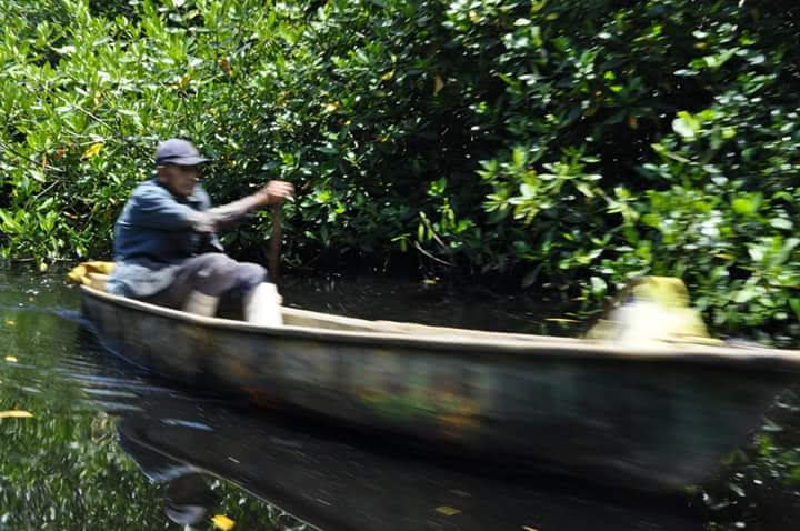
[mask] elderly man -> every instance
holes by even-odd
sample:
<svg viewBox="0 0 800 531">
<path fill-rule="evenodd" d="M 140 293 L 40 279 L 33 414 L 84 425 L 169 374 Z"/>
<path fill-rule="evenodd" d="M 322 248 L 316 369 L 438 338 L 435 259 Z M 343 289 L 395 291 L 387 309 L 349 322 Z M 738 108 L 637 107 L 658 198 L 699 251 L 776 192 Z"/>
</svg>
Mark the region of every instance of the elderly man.
<svg viewBox="0 0 800 531">
<path fill-rule="evenodd" d="M 198 183 L 198 166 L 207 161 L 189 141 L 178 139 L 170 139 L 159 144 L 156 153 L 157 175 L 136 187 L 115 225 L 114 258 L 118 265 L 107 281 L 107 290 L 112 293 L 206 316 L 214 316 L 221 296 L 239 290 L 243 295 L 244 317 L 253 323 L 277 326 L 281 324 L 280 299 L 274 284 L 266 283 L 266 271 L 259 264 L 238 262 L 225 255 L 216 234 L 216 229 L 268 205 L 281 202 L 293 192 L 291 184 L 281 181 L 271 181 L 252 196 L 212 209 L 208 195 Z"/>
</svg>

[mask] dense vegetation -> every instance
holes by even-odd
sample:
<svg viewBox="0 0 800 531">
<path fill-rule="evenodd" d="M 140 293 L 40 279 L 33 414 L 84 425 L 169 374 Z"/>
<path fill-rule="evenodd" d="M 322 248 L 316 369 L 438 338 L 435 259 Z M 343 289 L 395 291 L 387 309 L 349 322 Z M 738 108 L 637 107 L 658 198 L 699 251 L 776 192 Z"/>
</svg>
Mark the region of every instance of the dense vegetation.
<svg viewBox="0 0 800 531">
<path fill-rule="evenodd" d="M 191 138 L 217 162 L 208 169 L 205 182 L 217 203 L 239 197 L 270 178 L 286 178 L 297 185 L 297 201 L 284 209 L 285 259 L 296 266 L 340 265 L 362 260 L 381 268 L 413 264 L 429 275 L 517 279 L 523 288 L 561 290 L 565 297 L 581 297 L 590 309 L 629 277 L 649 273 L 682 277 L 718 333 L 757 329 L 785 336 L 798 335 L 800 255 L 796 234 L 800 140 L 800 51 L 796 45 L 800 6 L 763 0 L 646 0 L 538 0 L 345 0 L 282 2 L 267 0 L 139 0 L 108 2 L 81 0 L 0 0 L 0 162 L 2 253 L 7 258 L 33 258 L 45 264 L 58 259 L 109 255 L 112 224 L 131 189 L 149 174 L 156 140 L 174 135 Z M 226 235 L 228 247 L 239 255 L 258 256 L 270 219 L 265 216 Z"/>
</svg>

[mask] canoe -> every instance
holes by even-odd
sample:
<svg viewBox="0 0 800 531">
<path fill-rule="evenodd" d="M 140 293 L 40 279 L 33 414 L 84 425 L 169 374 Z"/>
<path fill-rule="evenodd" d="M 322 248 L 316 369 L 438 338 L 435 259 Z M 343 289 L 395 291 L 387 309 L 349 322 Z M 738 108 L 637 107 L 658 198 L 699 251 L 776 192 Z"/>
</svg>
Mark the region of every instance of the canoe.
<svg viewBox="0 0 800 531">
<path fill-rule="evenodd" d="M 491 462 L 514 470 L 545 469 L 648 490 L 673 490 L 705 480 L 717 470 L 720 459 L 747 440 L 776 394 L 798 377 L 800 352 L 661 342 L 637 344 L 443 328 L 407 323 L 362 320 L 289 308 L 283 309 L 284 327 L 268 328 L 230 319 L 206 318 L 112 295 L 85 285 L 81 286 L 83 312 L 105 347 L 137 365 L 183 385 L 246 395 L 254 404 L 398 442 L 419 445 L 433 452 Z"/>
</svg>

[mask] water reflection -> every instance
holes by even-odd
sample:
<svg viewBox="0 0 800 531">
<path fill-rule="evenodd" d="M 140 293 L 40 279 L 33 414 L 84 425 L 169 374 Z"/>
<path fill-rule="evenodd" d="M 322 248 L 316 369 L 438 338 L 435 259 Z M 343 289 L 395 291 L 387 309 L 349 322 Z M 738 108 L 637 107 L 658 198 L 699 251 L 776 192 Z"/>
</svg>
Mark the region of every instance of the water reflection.
<svg viewBox="0 0 800 531">
<path fill-rule="evenodd" d="M 701 529 L 688 513 L 676 514 L 676 507 L 662 500 L 620 499 L 583 491 L 544 476 L 532 484 L 506 482 L 497 477 L 476 476 L 443 463 L 434 463 L 388 449 L 366 448 L 363 444 L 329 432 L 294 425 L 281 419 L 210 401 L 199 403 L 174 396 L 143 399 L 141 411 L 125 412 L 119 425 L 120 443 L 147 475 L 169 485 L 166 493 L 182 491 L 185 518 L 199 517 L 213 510 L 199 500 L 208 500 L 197 474 L 224 479 L 323 530 L 403 530 L 416 529 L 482 531 L 488 529 L 629 530 L 678 530 Z"/>
<path fill-rule="evenodd" d="M 224 515 L 240 529 L 296 530 L 315 527 L 325 530 L 559 530 L 687 530 L 703 528 L 699 514 L 689 510 L 687 499 L 642 498 L 625 492 L 601 490 L 554 477 L 543 476 L 510 482 L 499 473 L 475 472 L 457 464 L 427 460 L 391 445 L 363 441 L 266 414 L 215 396 L 187 396 L 104 353 L 79 321 L 77 293 L 52 277 L 30 279 L 0 275 L 0 283 L 10 286 L 0 294 L 0 410 L 18 409 L 32 412 L 33 419 L 0 419 L 0 529 L 154 529 L 189 525 L 197 529 L 212 529 L 212 518 Z"/>
</svg>

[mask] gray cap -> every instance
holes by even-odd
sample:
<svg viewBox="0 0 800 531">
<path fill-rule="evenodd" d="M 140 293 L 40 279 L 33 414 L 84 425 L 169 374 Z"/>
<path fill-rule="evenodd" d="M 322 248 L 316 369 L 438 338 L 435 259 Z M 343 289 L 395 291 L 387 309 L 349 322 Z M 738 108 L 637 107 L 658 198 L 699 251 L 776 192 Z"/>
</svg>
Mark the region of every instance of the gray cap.
<svg viewBox="0 0 800 531">
<path fill-rule="evenodd" d="M 170 139 L 159 143 L 156 153 L 156 161 L 158 165 L 169 164 L 173 164 L 183 166 L 193 166 L 210 161 L 208 159 L 201 157 L 199 152 L 191 142 L 180 139 Z"/>
</svg>

